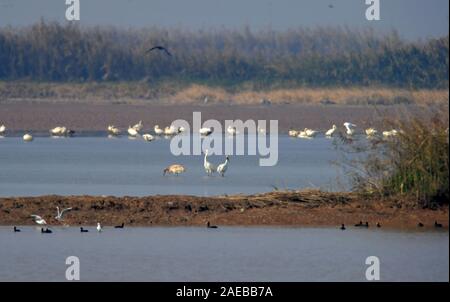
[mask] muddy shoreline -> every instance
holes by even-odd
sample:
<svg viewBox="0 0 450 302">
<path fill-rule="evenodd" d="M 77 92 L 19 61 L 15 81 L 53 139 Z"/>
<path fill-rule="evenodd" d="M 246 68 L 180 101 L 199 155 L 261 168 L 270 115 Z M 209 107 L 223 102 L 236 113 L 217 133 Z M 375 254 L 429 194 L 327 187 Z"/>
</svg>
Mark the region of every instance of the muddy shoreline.
<svg viewBox="0 0 450 302">
<path fill-rule="evenodd" d="M 443 224 L 444 228 L 448 230 L 448 206 L 442 206 L 435 209 L 425 209 L 417 207 L 405 201 L 394 200 L 363 200 L 354 193 L 331 193 L 312 190 L 302 191 L 275 192 L 253 195 L 244 195 L 205 197 L 175 195 L 169 196 L 158 195 L 143 197 L 83 196 L 58 196 L 22 197 L 0 198 L 0 225 L 35 225 L 29 215 L 34 214 L 42 216 L 50 226 L 63 225 L 53 217 L 56 216 L 56 206 L 74 208 L 65 216 L 64 223 L 73 226 L 87 226 L 94 225 L 99 221 L 107 227 L 123 223 L 128 226 L 203 226 L 208 222 L 224 226 L 289 226 L 293 227 L 310 226 L 322 226 L 339 227 L 342 223 L 350 227 L 360 221 L 368 221 L 373 228 L 378 221 L 383 228 L 402 229 L 418 229 L 419 221 L 425 225 L 422 229 L 434 229 L 434 220 Z"/>
</svg>

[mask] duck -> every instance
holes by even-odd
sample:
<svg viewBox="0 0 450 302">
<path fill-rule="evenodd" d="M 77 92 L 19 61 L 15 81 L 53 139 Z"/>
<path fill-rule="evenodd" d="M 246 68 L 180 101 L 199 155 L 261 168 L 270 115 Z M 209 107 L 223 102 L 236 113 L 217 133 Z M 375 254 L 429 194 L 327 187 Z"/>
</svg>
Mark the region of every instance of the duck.
<svg viewBox="0 0 450 302">
<path fill-rule="evenodd" d="M 328 137 L 332 137 L 335 133 L 337 130 L 337 126 L 334 124 L 333 124 L 331 129 L 327 130 L 325 134 Z"/>
<path fill-rule="evenodd" d="M 80 227 L 80 231 L 81 233 L 85 233 L 90 232 L 88 230 L 83 228 L 84 227 Z"/>
<path fill-rule="evenodd" d="M 381 228 L 381 226 L 380 222 L 377 222 L 376 226 L 378 227 L 376 228 Z"/>
<path fill-rule="evenodd" d="M 102 232 L 102 227 L 100 223 L 98 221 L 97 226 L 96 228 L 98 232 Z"/>
<path fill-rule="evenodd" d="M 63 126 L 58 126 L 52 129 L 50 129 L 50 131 L 51 135 L 56 136 L 62 136 L 66 135 L 67 132 L 67 128 Z"/>
<path fill-rule="evenodd" d="M 215 165 L 214 165 L 207 160 L 207 156 L 209 155 L 209 151 L 208 148 L 205 152 L 204 161 L 204 168 L 207 174 L 209 175 L 213 174 L 216 170 L 216 169 Z"/>
<path fill-rule="evenodd" d="M 217 168 L 217 172 L 221 174 L 222 177 L 224 177 L 224 175 L 227 170 L 229 162 L 229 156 L 226 156 L 226 159 L 224 163 L 220 164 Z"/>
<path fill-rule="evenodd" d="M 114 226 L 114 228 L 119 229 L 123 229 L 124 228 L 124 224 L 123 221 L 121 225 Z"/>
<path fill-rule="evenodd" d="M 342 230 L 346 230 L 346 228 L 344 224 L 342 224 L 340 228 Z"/>
<path fill-rule="evenodd" d="M 33 136 L 31 134 L 27 133 L 23 136 L 23 140 L 26 142 L 31 142 L 33 140 Z"/>
<path fill-rule="evenodd" d="M 164 133 L 163 129 L 161 129 L 159 125 L 155 125 L 154 128 L 154 133 L 157 135 L 162 135 Z"/>
<path fill-rule="evenodd" d="M 305 131 L 304 129 L 306 135 L 311 138 L 316 136 L 318 132 L 315 130 L 310 129 L 306 128 L 305 127 Z"/>
<path fill-rule="evenodd" d="M 424 224 L 421 222 L 419 222 L 417 226 L 420 227 L 424 227 Z"/>
<path fill-rule="evenodd" d="M 211 225 L 209 221 L 207 223 L 207 228 L 217 229 L 219 227 L 215 225 Z"/>
<path fill-rule="evenodd" d="M 364 225 L 362 221 L 358 222 L 360 223 L 353 225 L 356 227 L 360 227 Z"/>
<path fill-rule="evenodd" d="M 16 232 L 21 232 L 20 228 L 19 230 L 16 226 L 14 226 L 13 231 Z"/>
<path fill-rule="evenodd" d="M 41 228 L 41 233 L 45 233 L 48 234 L 53 232 L 49 229 L 47 227 L 46 229 L 42 228 Z"/>
<path fill-rule="evenodd" d="M 144 140 L 149 142 L 154 140 L 154 137 L 150 134 L 143 134 L 142 137 Z"/>
<path fill-rule="evenodd" d="M 204 136 L 208 136 L 209 135 L 213 132 L 212 128 L 208 127 L 204 127 L 199 130 L 200 135 Z"/>
<path fill-rule="evenodd" d="M 185 172 L 185 170 L 186 170 L 184 166 L 179 164 L 174 164 L 167 167 L 163 170 L 163 174 L 164 176 L 168 173 L 175 174 L 173 175 L 178 175 Z"/>
<path fill-rule="evenodd" d="M 435 228 L 442 228 L 443 226 L 443 225 L 439 223 L 438 223 L 436 220 L 434 224 Z"/>
</svg>

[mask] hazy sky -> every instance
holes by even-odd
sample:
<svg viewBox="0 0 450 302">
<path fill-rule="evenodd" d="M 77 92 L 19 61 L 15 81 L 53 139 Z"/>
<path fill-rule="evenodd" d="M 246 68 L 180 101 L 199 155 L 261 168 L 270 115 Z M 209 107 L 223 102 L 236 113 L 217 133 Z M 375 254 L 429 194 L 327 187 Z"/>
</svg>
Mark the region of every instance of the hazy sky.
<svg viewBox="0 0 450 302">
<path fill-rule="evenodd" d="M 81 25 L 100 25 L 133 26 L 142 27 L 152 25 L 189 28 L 193 29 L 215 27 L 240 28 L 248 24 L 252 29 L 266 28 L 270 27 L 277 30 L 282 30 L 302 26 L 332 25 L 367 26 L 380 30 L 396 29 L 405 38 L 412 39 L 446 35 L 448 31 L 448 22 L 449 0 L 380 0 L 381 6 L 381 20 L 369 22 L 365 18 L 365 0 L 80 0 L 81 6 Z M 0 26 L 11 25 L 25 25 L 37 22 L 40 18 L 65 22 L 65 0 L 0 0 Z M 329 4 L 333 4 L 333 8 L 329 8 Z"/>
</svg>

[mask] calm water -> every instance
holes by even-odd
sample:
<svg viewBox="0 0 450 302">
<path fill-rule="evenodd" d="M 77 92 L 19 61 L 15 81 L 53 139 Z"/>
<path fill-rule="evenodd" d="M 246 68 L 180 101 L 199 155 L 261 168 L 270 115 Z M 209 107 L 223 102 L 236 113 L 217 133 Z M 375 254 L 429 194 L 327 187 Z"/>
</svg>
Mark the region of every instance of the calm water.
<svg viewBox="0 0 450 302">
<path fill-rule="evenodd" d="M 350 229 L 346 231 L 324 228 L 249 228 L 227 227 L 211 230 L 204 228 L 126 228 L 122 230 L 107 228 L 99 234 L 92 227 L 89 233 L 79 233 L 78 228 L 54 228 L 54 234 L 42 234 L 33 227 L 22 227 L 22 233 L 13 233 L 10 227 L 0 227 L 0 281 L 65 281 L 65 259 L 69 256 L 77 256 L 80 260 L 81 281 L 365 281 L 365 257 L 376 256 L 380 259 L 380 281 L 449 281 L 449 238 L 447 232 L 398 232 L 371 229 L 367 230 Z"/>
<path fill-rule="evenodd" d="M 169 140 L 161 139 L 149 143 L 142 140 L 131 140 L 125 137 L 110 139 L 103 137 L 85 137 L 61 138 L 37 137 L 32 143 L 24 143 L 20 137 L 6 137 L 0 139 L 0 196 L 26 196 L 50 194 L 75 195 L 84 194 L 94 195 L 139 196 L 154 194 L 177 194 L 212 195 L 271 191 L 275 186 L 281 189 L 313 187 L 321 188 L 325 190 L 341 190 L 346 188 L 345 179 L 337 166 L 333 163 L 339 156 L 330 139 L 322 138 L 307 140 L 290 138 L 286 136 L 279 136 L 279 156 L 278 165 L 271 167 L 260 167 L 258 156 L 232 156 L 229 168 L 224 178 L 219 176 L 209 177 L 204 173 L 202 156 L 174 156 L 170 153 Z M 185 165 L 187 171 L 184 175 L 165 177 L 161 174 L 165 167 L 176 162 Z M 224 156 L 212 156 L 209 160 L 216 164 L 224 162 Z"/>
</svg>

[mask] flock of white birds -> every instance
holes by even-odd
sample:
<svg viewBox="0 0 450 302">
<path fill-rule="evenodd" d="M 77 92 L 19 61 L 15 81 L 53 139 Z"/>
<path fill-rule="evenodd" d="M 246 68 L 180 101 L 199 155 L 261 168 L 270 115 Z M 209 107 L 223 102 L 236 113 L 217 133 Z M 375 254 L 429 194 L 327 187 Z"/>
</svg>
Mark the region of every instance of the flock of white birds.
<svg viewBox="0 0 450 302">
<path fill-rule="evenodd" d="M 302 130 L 289 129 L 288 135 L 292 137 L 305 138 L 310 139 L 316 137 L 321 131 L 306 128 Z M 343 125 L 345 129 L 345 136 L 350 137 L 357 133 L 356 131 L 357 125 L 346 121 Z M 334 124 L 330 129 L 324 132 L 325 136 L 330 138 L 336 135 L 340 134 L 339 128 Z M 379 136 L 379 132 L 374 128 L 371 127 L 364 130 L 364 134 L 369 138 L 373 138 Z M 398 135 L 399 131 L 395 129 L 384 131 L 381 133 L 384 138 L 394 137 Z"/>
</svg>

